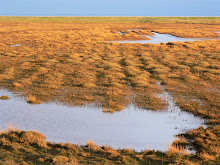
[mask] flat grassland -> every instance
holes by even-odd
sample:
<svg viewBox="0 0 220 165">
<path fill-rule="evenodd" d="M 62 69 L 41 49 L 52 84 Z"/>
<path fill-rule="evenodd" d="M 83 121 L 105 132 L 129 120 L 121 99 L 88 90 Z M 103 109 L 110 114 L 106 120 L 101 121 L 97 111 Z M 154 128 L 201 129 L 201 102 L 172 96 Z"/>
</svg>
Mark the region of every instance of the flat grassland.
<svg viewBox="0 0 220 165">
<path fill-rule="evenodd" d="M 0 17 L 0 86 L 11 90 L 24 92 L 24 96 L 28 97 L 30 103 L 35 101 L 44 102 L 54 101 L 73 106 L 80 106 L 92 103 L 97 106 L 102 107 L 104 112 L 112 113 L 122 110 L 132 102 L 137 107 L 142 109 L 161 110 L 167 107 L 168 103 L 158 96 L 162 91 L 157 84 L 158 80 L 174 98 L 177 104 L 184 110 L 209 120 L 210 128 L 199 128 L 188 132 L 175 141 L 166 153 L 147 151 L 139 153 L 132 150 L 115 150 L 110 147 L 100 147 L 91 142 L 84 146 L 79 146 L 71 144 L 54 144 L 46 142 L 42 134 L 11 129 L 0 134 L 0 163 L 15 163 L 46 164 L 51 163 L 60 164 L 69 162 L 71 164 L 87 164 L 91 163 L 106 164 L 163 164 L 175 163 L 179 164 L 200 163 L 214 164 L 219 163 L 220 149 L 219 135 L 220 131 L 219 123 L 220 87 L 220 41 L 215 39 L 220 39 L 220 17 L 214 17 Z M 127 44 L 111 43 L 107 41 L 126 40 L 136 40 L 143 39 L 139 35 L 153 35 L 151 31 L 189 38 L 206 38 L 211 40 L 188 42 L 173 42 L 157 44 Z M 193 146 L 197 154 L 189 154 L 184 151 L 185 146 Z M 121 36 L 118 31 L 125 32 Z"/>
<path fill-rule="evenodd" d="M 58 17 L 54 16 L 44 17 L 31 17 L 18 16 L 14 17 L 4 16 L 0 16 L 0 21 L 12 22 L 16 21 L 17 22 L 36 22 L 63 22 L 75 22 L 90 23 L 94 22 L 99 23 L 104 22 L 111 23 L 109 22 L 120 23 L 124 22 L 133 23 L 186 23 L 213 24 L 219 24 L 220 22 L 220 18 L 218 17 L 140 17 L 142 16 L 136 17 Z"/>
</svg>

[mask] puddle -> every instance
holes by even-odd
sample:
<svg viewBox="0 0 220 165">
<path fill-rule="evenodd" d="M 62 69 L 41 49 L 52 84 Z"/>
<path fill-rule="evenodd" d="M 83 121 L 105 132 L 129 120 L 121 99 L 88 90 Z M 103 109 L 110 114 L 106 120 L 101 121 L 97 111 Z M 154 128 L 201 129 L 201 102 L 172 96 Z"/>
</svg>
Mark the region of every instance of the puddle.
<svg viewBox="0 0 220 165">
<path fill-rule="evenodd" d="M 214 33 L 220 33 L 220 31 L 214 31 Z"/>
<path fill-rule="evenodd" d="M 15 47 L 24 46 L 21 44 L 17 44 L 15 45 L 11 45 L 11 47 Z M 30 45 L 26 45 L 26 47 L 30 47 Z"/>
<path fill-rule="evenodd" d="M 124 35 L 124 33 L 120 31 L 117 32 L 121 35 Z"/>
<path fill-rule="evenodd" d="M 151 40 L 131 40 L 115 41 L 110 41 L 110 42 L 127 43 L 138 43 L 145 44 L 147 43 L 158 44 L 162 42 L 165 43 L 172 42 L 183 41 L 181 42 L 192 41 L 196 41 L 211 40 L 207 38 L 183 38 L 171 35 L 172 34 L 163 34 L 155 32 L 151 32 L 155 35 L 141 35 L 140 37 L 144 38 L 146 37 L 150 39 Z"/>
<path fill-rule="evenodd" d="M 60 105 L 53 103 L 47 104 L 33 105 L 26 103 L 24 99 L 17 97 L 11 92 L 4 89 L 0 90 L 0 95 L 7 95 L 12 99 L 6 100 L 0 100 L 0 114 L 1 118 L 0 123 L 0 130 L 3 130 L 7 124 L 18 125 L 19 128 L 23 130 L 33 130 L 41 132 L 47 137 L 47 141 L 52 141 L 57 143 L 62 142 L 76 143 L 81 145 L 86 144 L 86 140 L 92 140 L 99 145 L 109 145 L 115 148 L 132 148 L 138 151 L 148 149 L 152 149 L 164 151 L 168 149 L 168 144 L 172 142 L 175 138 L 174 136 L 180 133 L 183 133 L 191 129 L 197 128 L 201 125 L 205 126 L 204 123 L 206 121 L 189 113 L 181 111 L 179 107 L 173 102 L 173 98 L 165 91 L 159 96 L 168 100 L 169 104 L 168 110 L 161 111 L 141 110 L 131 105 L 122 111 L 111 114 L 107 113 L 103 113 L 101 109 L 94 107 L 71 107 Z"/>
<path fill-rule="evenodd" d="M 15 45 L 11 45 L 11 47 L 18 47 L 23 45 L 21 44 L 17 44 Z"/>
</svg>

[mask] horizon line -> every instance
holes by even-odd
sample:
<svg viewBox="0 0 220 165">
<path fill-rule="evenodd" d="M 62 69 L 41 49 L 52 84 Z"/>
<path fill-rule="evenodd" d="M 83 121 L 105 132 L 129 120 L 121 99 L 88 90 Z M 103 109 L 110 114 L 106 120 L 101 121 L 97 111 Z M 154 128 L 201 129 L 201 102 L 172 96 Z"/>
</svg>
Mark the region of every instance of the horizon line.
<svg viewBox="0 0 220 165">
<path fill-rule="evenodd" d="M 25 17 L 26 16 L 45 17 L 62 17 L 60 16 L 65 17 L 220 17 L 220 15 L 199 15 L 201 16 L 193 15 L 194 16 L 190 15 L 91 15 L 93 14 L 89 15 L 73 14 L 16 14 L 18 15 L 10 14 L 0 14 L 0 16 L 12 16 L 16 17 L 23 16 Z"/>
</svg>

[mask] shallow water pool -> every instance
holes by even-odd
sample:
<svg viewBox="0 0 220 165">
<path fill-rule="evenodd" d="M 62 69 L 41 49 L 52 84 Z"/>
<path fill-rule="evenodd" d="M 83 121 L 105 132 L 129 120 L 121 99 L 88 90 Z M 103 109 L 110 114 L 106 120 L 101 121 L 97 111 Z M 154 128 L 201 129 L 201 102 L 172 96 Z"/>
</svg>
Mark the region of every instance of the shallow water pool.
<svg viewBox="0 0 220 165">
<path fill-rule="evenodd" d="M 189 113 L 181 111 L 179 107 L 174 102 L 172 97 L 165 91 L 159 96 L 166 99 L 169 103 L 169 109 L 161 111 L 143 110 L 134 107 L 132 104 L 122 111 L 111 114 L 102 112 L 102 110 L 96 107 L 71 107 L 60 105 L 53 103 L 48 104 L 44 103 L 37 105 L 33 105 L 26 103 L 24 99 L 16 96 L 16 95 L 9 91 L 2 89 L 0 91 L 0 95 L 7 95 L 12 98 L 8 100 L 0 100 L 0 129 L 3 130 L 7 124 L 11 124 L 23 130 L 33 130 L 41 132 L 47 137 L 47 141 L 60 142 L 68 142 L 80 144 L 86 144 L 87 140 L 92 140 L 99 145 L 109 145 L 115 148 L 132 148 L 138 151 L 149 149 L 154 149 L 164 151 L 168 149 L 168 144 L 172 142 L 177 134 L 186 132 L 188 130 L 196 128 L 202 125 L 204 126 L 204 120 Z"/>
<path fill-rule="evenodd" d="M 172 42 L 183 41 L 181 42 L 192 41 L 196 41 L 211 40 L 207 38 L 183 38 L 171 35 L 172 34 L 163 34 L 155 32 L 151 32 L 155 35 L 141 35 L 142 38 L 145 38 L 146 37 L 150 39 L 151 40 L 130 40 L 116 41 L 112 41 L 110 42 L 126 43 L 138 43 L 145 44 L 147 43 L 158 44 L 162 42 L 165 43 Z"/>
</svg>

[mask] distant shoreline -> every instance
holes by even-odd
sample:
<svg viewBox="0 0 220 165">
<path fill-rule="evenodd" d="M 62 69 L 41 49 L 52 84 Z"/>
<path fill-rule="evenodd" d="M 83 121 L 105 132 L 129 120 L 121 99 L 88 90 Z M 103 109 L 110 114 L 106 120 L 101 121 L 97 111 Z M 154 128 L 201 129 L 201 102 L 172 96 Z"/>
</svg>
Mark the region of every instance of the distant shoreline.
<svg viewBox="0 0 220 165">
<path fill-rule="evenodd" d="M 172 16 L 173 17 L 167 16 L 160 17 L 158 16 L 148 16 L 150 17 L 144 16 L 0 16 L 0 22 L 64 22 L 93 23 L 104 23 L 108 22 L 115 23 L 174 23 L 201 24 L 220 24 L 220 17 L 204 17 L 206 16 L 200 17 L 192 16 L 188 17 Z"/>
<path fill-rule="evenodd" d="M 94 14 L 89 15 L 73 14 L 16 14 L 18 15 L 10 14 L 0 14 L 0 17 L 4 16 L 15 17 L 220 17 L 220 15 L 197 15 L 199 16 L 191 15 L 92 15 Z"/>
</svg>

